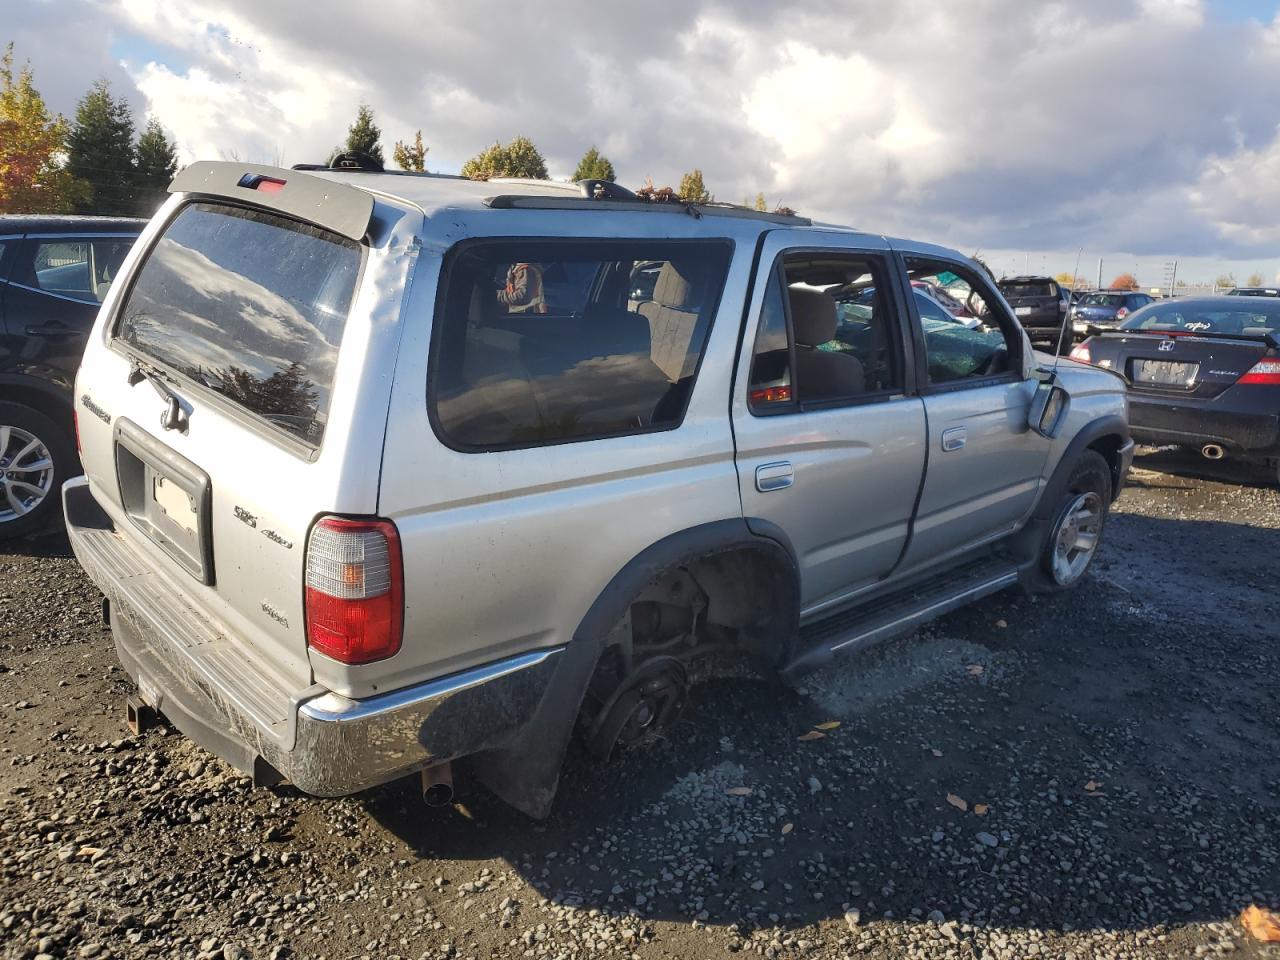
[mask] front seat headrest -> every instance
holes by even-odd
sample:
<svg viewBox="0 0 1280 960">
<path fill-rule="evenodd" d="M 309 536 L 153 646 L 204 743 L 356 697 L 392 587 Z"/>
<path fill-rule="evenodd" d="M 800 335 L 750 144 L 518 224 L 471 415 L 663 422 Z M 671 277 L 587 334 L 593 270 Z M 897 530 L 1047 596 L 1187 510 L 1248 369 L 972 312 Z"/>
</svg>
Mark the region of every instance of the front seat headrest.
<svg viewBox="0 0 1280 960">
<path fill-rule="evenodd" d="M 814 347 L 834 339 L 838 323 L 838 316 L 835 302 L 829 294 L 823 291 L 792 287 L 789 291 L 789 295 L 794 335 L 797 344 L 808 347 Z"/>
</svg>

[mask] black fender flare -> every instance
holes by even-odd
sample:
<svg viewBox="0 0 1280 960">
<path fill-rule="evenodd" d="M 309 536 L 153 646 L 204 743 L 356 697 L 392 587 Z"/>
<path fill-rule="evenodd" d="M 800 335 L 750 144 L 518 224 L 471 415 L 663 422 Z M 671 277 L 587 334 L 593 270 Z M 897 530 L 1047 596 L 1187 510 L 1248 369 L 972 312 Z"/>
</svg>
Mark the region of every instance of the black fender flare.
<svg viewBox="0 0 1280 960">
<path fill-rule="evenodd" d="M 499 747 L 471 757 L 469 768 L 500 798 L 534 818 L 545 818 L 551 811 L 565 755 L 582 702 L 604 646 L 604 641 L 636 595 L 666 571 L 718 553 L 747 549 L 761 552 L 783 575 L 778 584 L 788 593 L 780 597 L 781 621 L 794 639 L 799 613 L 799 578 L 796 558 L 784 534 L 767 521 L 747 521 L 739 517 L 710 522 L 670 534 L 641 551 L 618 571 L 587 610 L 566 647 L 534 713 L 511 740 Z"/>
<path fill-rule="evenodd" d="M 1024 566 L 1037 562 L 1041 537 L 1048 525 L 1052 523 L 1054 506 L 1061 496 L 1076 462 L 1082 453 L 1103 437 L 1119 436 L 1122 446 L 1131 441 L 1129 425 L 1125 418 L 1117 414 L 1108 414 L 1087 423 L 1068 444 L 1040 495 L 1031 516 L 1021 530 L 1012 538 L 1011 545 L 1019 563 Z M 1112 500 L 1118 495 L 1123 466 L 1112 466 Z"/>
<path fill-rule="evenodd" d="M 0 373 L 0 388 L 21 388 L 45 397 L 59 410 L 71 411 L 73 405 L 73 395 L 71 390 L 59 383 L 30 374 L 22 373 Z"/>
</svg>

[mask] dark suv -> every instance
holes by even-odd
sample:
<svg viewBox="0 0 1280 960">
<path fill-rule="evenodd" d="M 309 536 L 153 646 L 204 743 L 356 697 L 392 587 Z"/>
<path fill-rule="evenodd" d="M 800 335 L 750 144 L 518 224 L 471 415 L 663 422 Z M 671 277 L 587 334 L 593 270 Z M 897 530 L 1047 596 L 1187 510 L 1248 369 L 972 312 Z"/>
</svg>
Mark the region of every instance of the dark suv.
<svg viewBox="0 0 1280 960">
<path fill-rule="evenodd" d="M 100 305 L 145 222 L 141 220 L 90 217 L 0 216 L 0 541 L 41 528 L 57 510 L 57 492 L 63 480 L 78 472 L 72 413 L 74 376 Z"/>
<path fill-rule="evenodd" d="M 1048 277 L 1021 276 L 999 280 L 999 288 L 1033 343 L 1056 343 L 1060 335 L 1062 323 L 1066 315 L 1070 295 L 1053 279 Z"/>
</svg>

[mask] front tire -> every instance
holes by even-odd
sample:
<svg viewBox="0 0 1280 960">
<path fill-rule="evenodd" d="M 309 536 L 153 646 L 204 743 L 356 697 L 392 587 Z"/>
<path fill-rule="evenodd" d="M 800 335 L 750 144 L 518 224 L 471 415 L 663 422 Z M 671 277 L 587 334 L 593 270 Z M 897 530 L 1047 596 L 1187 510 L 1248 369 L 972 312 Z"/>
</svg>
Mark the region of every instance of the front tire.
<svg viewBox="0 0 1280 960">
<path fill-rule="evenodd" d="M 1066 484 L 1046 511 L 1048 522 L 1034 563 L 1024 577 L 1024 584 L 1031 593 L 1051 593 L 1071 589 L 1080 582 L 1095 558 L 1100 545 L 1111 500 L 1112 486 L 1110 468 L 1105 459 L 1095 451 L 1087 450 L 1075 461 Z"/>
<path fill-rule="evenodd" d="M 72 442 L 65 430 L 44 413 L 22 404 L 0 402 L 0 542 L 42 530 L 58 515 L 61 483 L 73 472 L 75 456 Z"/>
</svg>

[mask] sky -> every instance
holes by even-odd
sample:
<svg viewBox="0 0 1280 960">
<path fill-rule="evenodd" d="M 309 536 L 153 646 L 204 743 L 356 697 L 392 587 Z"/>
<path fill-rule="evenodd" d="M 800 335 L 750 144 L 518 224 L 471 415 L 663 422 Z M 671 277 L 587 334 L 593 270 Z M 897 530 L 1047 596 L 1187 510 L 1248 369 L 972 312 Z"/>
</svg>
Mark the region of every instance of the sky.
<svg viewBox="0 0 1280 960">
<path fill-rule="evenodd" d="M 818 219 L 982 253 L 999 273 L 1072 272 L 1078 255 L 1086 277 L 1134 271 L 1144 286 L 1159 285 L 1174 258 L 1181 278 L 1207 281 L 1226 271 L 1280 283 L 1280 0 L 1074 0 L 1066 3 L 1013 0 L 792 0 L 784 5 L 757 0 L 653 0 L 641 6 L 572 0 L 443 2 L 439 0 L 200 0 L 0 0 L 0 42 L 13 41 L 18 62 L 29 61 L 50 108 L 70 116 L 90 83 L 105 77 L 142 120 L 154 115 L 174 137 L 182 160 L 229 159 L 271 163 L 324 162 L 364 102 L 373 108 L 389 160 L 393 142 L 423 132 L 429 171 L 449 173 L 493 141 L 529 135 L 545 154 L 552 177 L 567 178 L 592 144 L 612 160 L 624 185 L 677 184 L 682 172 L 698 166 L 716 199 L 740 202 L 757 194 Z"/>
</svg>

